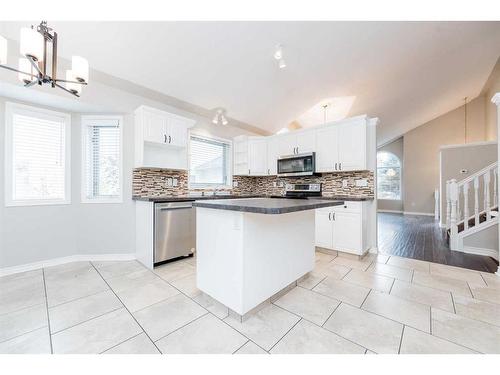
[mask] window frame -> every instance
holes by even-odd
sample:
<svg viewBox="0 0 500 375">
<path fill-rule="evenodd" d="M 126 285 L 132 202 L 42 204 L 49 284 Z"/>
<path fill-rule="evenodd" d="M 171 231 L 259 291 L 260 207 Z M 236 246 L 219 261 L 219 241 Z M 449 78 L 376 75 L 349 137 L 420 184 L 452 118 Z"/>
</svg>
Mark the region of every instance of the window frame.
<svg viewBox="0 0 500 375">
<path fill-rule="evenodd" d="M 54 111 L 28 105 L 11 102 L 5 102 L 5 158 L 4 162 L 5 172 L 4 194 L 6 207 L 38 206 L 45 205 L 64 205 L 71 204 L 71 115 L 68 113 Z M 56 118 L 63 121 L 64 127 L 64 188 L 64 199 L 40 199 L 16 200 L 13 198 L 14 188 L 14 178 L 13 153 L 14 149 L 13 138 L 13 118 L 15 114 L 21 114 L 26 116 L 43 118 L 53 120 Z"/>
<path fill-rule="evenodd" d="M 187 169 L 188 173 L 188 190 L 204 190 L 227 189 L 232 189 L 233 173 L 233 141 L 230 139 L 220 137 L 209 134 L 205 134 L 194 131 L 188 131 L 188 165 Z M 212 184 L 200 184 L 197 186 L 192 186 L 190 175 L 191 175 L 191 137 L 196 137 L 204 139 L 211 140 L 227 144 L 228 146 L 228 162 L 227 169 L 228 177 L 227 184 L 220 184 L 216 185 Z"/>
<path fill-rule="evenodd" d="M 81 203 L 98 204 L 104 204 L 123 203 L 123 116 L 117 115 L 81 115 L 81 148 L 82 146 L 81 155 L 81 181 L 80 185 L 81 191 Z M 119 160 L 118 165 L 119 171 L 119 195 L 114 198 L 97 198 L 91 199 L 87 197 L 86 190 L 86 171 L 87 157 L 88 135 L 87 128 L 92 125 L 92 121 L 96 120 L 117 120 L 119 124 Z"/>
<path fill-rule="evenodd" d="M 378 154 L 381 153 L 386 153 L 391 155 L 397 159 L 399 163 L 399 167 L 379 167 L 378 163 L 378 159 L 376 164 L 377 176 L 377 199 L 383 200 L 394 201 L 401 201 L 403 198 L 402 184 L 403 174 L 403 168 L 401 160 L 397 155 L 392 152 L 383 150 L 385 151 L 377 151 L 377 160 L 378 158 Z M 400 173 L 399 182 L 399 198 L 380 198 L 378 197 L 378 193 L 380 189 L 378 187 L 378 179 L 379 174 L 378 172 L 379 168 L 399 168 Z"/>
</svg>

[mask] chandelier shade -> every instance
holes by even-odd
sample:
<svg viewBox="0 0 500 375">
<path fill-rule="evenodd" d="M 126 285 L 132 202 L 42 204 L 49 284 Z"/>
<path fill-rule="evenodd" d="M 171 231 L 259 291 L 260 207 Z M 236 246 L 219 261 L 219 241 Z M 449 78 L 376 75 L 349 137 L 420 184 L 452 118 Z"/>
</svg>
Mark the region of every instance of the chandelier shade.
<svg viewBox="0 0 500 375">
<path fill-rule="evenodd" d="M 36 73 L 34 70 L 33 66 L 30 61 L 26 58 L 19 58 L 19 68 L 18 79 L 25 84 L 30 84 L 36 80 Z M 25 73 L 30 73 L 28 74 Z"/>
<path fill-rule="evenodd" d="M 23 28 L 21 28 L 20 51 L 21 54 L 28 57 L 32 57 L 36 61 L 43 61 L 44 47 L 44 36 L 34 29 L 26 27 Z"/>
<path fill-rule="evenodd" d="M 72 59 L 72 70 L 74 77 L 77 81 L 84 82 L 88 82 L 89 74 L 89 65 L 87 60 L 82 57 L 78 56 L 73 56 Z"/>
<path fill-rule="evenodd" d="M 0 37 L 0 64 L 6 64 L 7 62 L 7 39 L 1 36 Z"/>
</svg>

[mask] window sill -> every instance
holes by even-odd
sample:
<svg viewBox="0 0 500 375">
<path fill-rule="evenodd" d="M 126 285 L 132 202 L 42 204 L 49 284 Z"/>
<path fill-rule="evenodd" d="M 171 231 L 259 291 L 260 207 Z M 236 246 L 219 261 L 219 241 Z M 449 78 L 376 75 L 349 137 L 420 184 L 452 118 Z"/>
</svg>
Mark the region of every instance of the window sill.
<svg viewBox="0 0 500 375">
<path fill-rule="evenodd" d="M 118 204 L 123 203 L 123 200 L 121 196 L 120 198 L 110 199 L 82 199 L 81 203 L 84 204 Z"/>
<path fill-rule="evenodd" d="M 42 201 L 38 200 L 40 201 L 6 201 L 5 203 L 5 207 L 20 207 L 41 206 L 49 206 L 66 205 L 70 205 L 72 201 L 68 200 L 61 201 L 59 200 L 50 200 Z"/>
</svg>

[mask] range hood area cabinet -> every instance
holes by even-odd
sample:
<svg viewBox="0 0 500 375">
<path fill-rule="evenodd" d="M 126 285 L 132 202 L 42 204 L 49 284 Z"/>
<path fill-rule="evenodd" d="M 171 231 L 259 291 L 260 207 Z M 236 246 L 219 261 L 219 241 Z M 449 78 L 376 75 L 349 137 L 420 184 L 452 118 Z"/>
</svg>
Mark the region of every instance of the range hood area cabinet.
<svg viewBox="0 0 500 375">
<path fill-rule="evenodd" d="M 147 106 L 141 106 L 134 111 L 135 121 L 135 168 L 143 167 L 152 168 L 188 169 L 188 129 L 196 124 L 194 120 Z"/>
<path fill-rule="evenodd" d="M 309 129 L 293 131 L 289 133 L 267 137 L 239 136 L 234 139 L 234 175 L 261 176 L 277 174 L 277 161 L 279 157 L 312 152 L 316 152 L 316 171 L 320 173 L 365 170 L 374 170 L 376 166 L 375 129 L 378 119 L 365 116 L 358 116 L 348 119 L 330 123 Z"/>
</svg>

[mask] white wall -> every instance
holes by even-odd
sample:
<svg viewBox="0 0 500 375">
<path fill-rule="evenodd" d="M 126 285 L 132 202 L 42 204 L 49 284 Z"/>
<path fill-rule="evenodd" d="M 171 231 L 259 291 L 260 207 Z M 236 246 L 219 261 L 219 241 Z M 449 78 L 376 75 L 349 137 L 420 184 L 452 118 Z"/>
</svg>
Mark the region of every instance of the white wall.
<svg viewBox="0 0 500 375">
<path fill-rule="evenodd" d="M 1 71 L 0 77 L 0 104 L 0 269 L 74 255 L 115 254 L 130 254 L 135 252 L 135 203 L 131 200 L 132 190 L 133 146 L 133 112 L 139 105 L 144 104 L 192 118 L 197 121 L 194 130 L 206 134 L 230 139 L 237 135 L 249 133 L 241 129 L 229 126 L 224 127 L 213 125 L 209 118 L 203 117 L 155 100 L 93 81 L 89 85 L 80 99 L 74 99 L 62 90 L 47 88 L 22 88 L 16 82 L 16 74 L 5 71 Z M 71 204 L 67 205 L 17 207 L 5 207 L 4 185 L 5 181 L 4 149 L 5 141 L 5 101 L 20 102 L 11 98 L 23 98 L 22 103 L 60 111 L 72 112 L 71 145 Z M 124 116 L 123 147 L 123 204 L 81 204 L 81 140 L 80 117 L 81 113 L 95 113 L 120 114 Z"/>
</svg>

